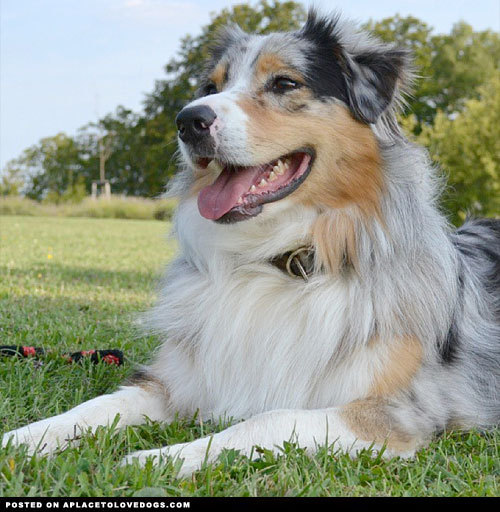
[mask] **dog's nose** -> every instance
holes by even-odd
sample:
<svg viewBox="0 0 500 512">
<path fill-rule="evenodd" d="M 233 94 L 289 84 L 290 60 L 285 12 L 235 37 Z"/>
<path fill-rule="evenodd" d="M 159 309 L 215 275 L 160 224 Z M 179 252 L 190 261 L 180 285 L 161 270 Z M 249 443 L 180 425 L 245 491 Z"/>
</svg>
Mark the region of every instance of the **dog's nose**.
<svg viewBox="0 0 500 512">
<path fill-rule="evenodd" d="M 189 143 L 193 143 L 210 134 L 210 127 L 217 117 L 215 113 L 210 107 L 203 105 L 199 106 L 183 108 L 177 116 L 175 121 L 177 126 L 180 139 L 184 142 Z"/>
</svg>

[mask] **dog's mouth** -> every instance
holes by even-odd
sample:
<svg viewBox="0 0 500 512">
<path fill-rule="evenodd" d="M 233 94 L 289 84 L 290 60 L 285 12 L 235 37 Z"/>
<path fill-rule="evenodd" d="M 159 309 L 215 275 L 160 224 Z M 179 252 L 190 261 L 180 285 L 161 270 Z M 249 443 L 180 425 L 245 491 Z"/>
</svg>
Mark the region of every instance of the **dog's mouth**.
<svg viewBox="0 0 500 512">
<path fill-rule="evenodd" d="M 198 207 L 202 216 L 211 220 L 228 223 L 247 219 L 258 215 L 262 210 L 262 205 L 282 199 L 298 188 L 310 172 L 315 155 L 311 149 L 300 149 L 266 164 L 253 166 L 240 166 L 232 164 L 219 165 L 223 168 L 214 183 L 202 189 L 198 196 Z M 212 162 L 208 159 L 200 159 L 198 165 L 205 168 Z"/>
</svg>

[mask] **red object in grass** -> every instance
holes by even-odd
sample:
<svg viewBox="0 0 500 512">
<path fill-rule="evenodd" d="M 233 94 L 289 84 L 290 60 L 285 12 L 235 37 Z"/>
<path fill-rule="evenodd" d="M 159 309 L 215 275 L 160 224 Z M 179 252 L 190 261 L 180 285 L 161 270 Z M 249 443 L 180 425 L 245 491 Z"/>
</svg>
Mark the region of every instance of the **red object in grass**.
<svg viewBox="0 0 500 512">
<path fill-rule="evenodd" d="M 116 356 L 112 354 L 108 354 L 104 356 L 103 355 L 102 360 L 105 362 L 109 364 L 111 364 L 120 365 L 121 363 L 120 359 Z"/>
<path fill-rule="evenodd" d="M 23 354 L 25 357 L 30 356 L 34 356 L 36 355 L 36 351 L 35 347 L 29 346 L 23 346 L 22 348 Z"/>
</svg>

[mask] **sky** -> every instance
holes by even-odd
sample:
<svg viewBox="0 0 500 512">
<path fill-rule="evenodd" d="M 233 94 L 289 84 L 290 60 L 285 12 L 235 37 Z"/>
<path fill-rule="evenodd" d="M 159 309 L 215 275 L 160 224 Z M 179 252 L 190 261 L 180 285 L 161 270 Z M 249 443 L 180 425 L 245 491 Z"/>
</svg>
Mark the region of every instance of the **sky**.
<svg viewBox="0 0 500 512">
<path fill-rule="evenodd" d="M 0 167 L 43 137 L 62 132 L 74 135 L 78 128 L 114 110 L 119 104 L 140 112 L 145 94 L 153 90 L 155 79 L 164 78 L 164 65 L 177 53 L 180 38 L 187 34 L 197 35 L 203 25 L 209 22 L 211 13 L 243 1 L 235 0 L 0 0 Z M 465 20 L 477 30 L 491 29 L 500 31 L 500 0 L 314 0 L 304 0 L 306 6 L 313 4 L 323 10 L 340 9 L 344 14 L 361 22 L 400 14 L 413 15 L 425 21 L 438 32 L 448 32 L 457 20 Z"/>
</svg>

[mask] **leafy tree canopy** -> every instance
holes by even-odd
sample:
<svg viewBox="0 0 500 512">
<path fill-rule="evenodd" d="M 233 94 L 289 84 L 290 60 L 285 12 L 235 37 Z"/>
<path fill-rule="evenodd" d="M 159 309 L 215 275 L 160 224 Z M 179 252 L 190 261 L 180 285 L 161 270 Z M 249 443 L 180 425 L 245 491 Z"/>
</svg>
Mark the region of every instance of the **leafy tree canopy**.
<svg viewBox="0 0 500 512">
<path fill-rule="evenodd" d="M 452 220 L 458 223 L 463 221 L 467 214 L 483 216 L 494 216 L 500 214 L 500 139 L 499 135 L 500 119 L 500 73 L 498 70 L 484 85 L 478 88 L 479 98 L 466 101 L 463 110 L 453 118 L 442 111 L 438 112 L 433 125 L 426 125 L 418 138 L 419 142 L 427 146 L 433 159 L 444 171 L 448 179 L 448 183 L 444 198 L 446 210 L 452 212 Z"/>
<path fill-rule="evenodd" d="M 464 22 L 455 23 L 450 34 L 432 35 L 432 29 L 426 23 L 412 16 L 404 17 L 396 16 L 377 22 L 371 21 L 364 26 L 387 42 L 395 42 L 412 50 L 414 57 L 416 76 L 413 93 L 409 99 L 407 113 L 415 115 L 417 122 L 414 126 L 415 132 L 419 133 L 425 124 L 432 124 L 438 111 L 451 115 L 462 110 L 467 100 L 479 97 L 479 87 L 487 81 L 499 67 L 500 59 L 500 34 L 490 31 L 474 32 L 471 26 Z"/>
</svg>

